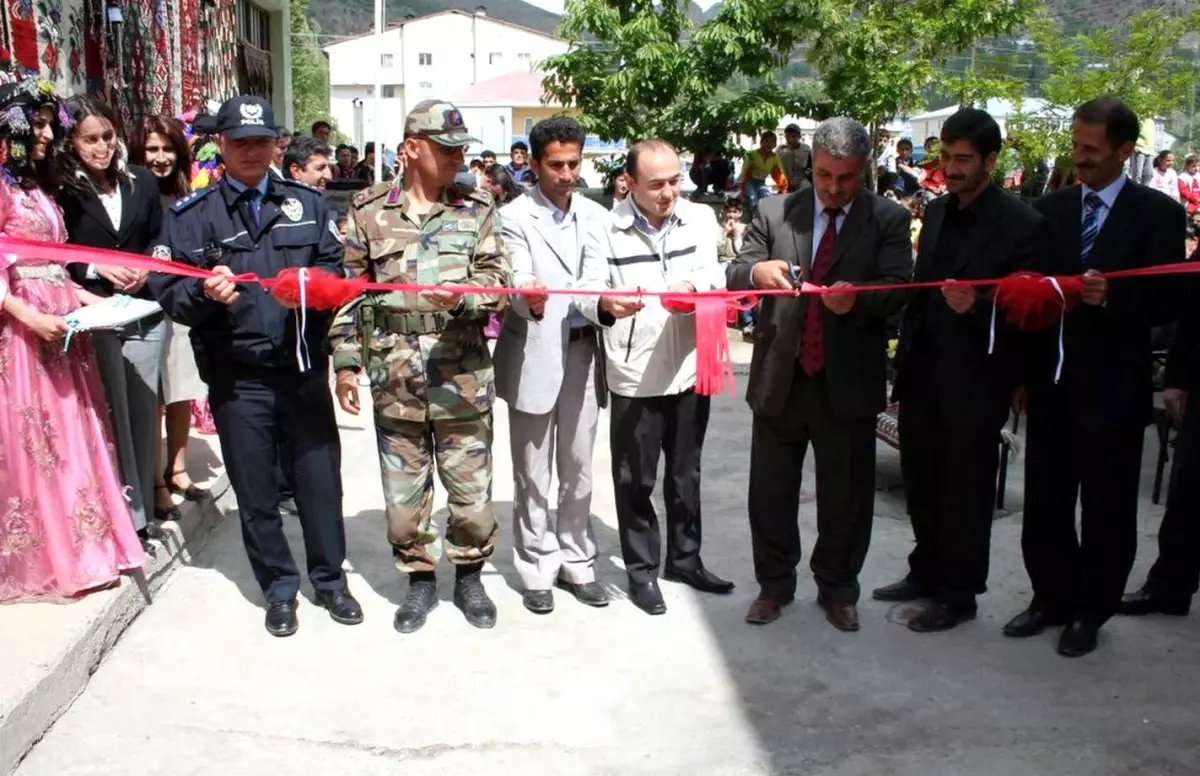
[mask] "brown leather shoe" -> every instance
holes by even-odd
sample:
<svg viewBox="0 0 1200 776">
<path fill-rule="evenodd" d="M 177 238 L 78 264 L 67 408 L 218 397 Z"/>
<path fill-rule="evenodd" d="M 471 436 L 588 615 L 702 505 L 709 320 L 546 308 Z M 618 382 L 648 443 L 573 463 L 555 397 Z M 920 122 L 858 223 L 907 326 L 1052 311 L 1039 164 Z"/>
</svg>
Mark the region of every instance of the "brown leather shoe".
<svg viewBox="0 0 1200 776">
<path fill-rule="evenodd" d="M 782 606 L 789 604 L 794 600 L 794 594 L 782 597 L 761 592 L 750 607 L 745 618 L 747 623 L 759 625 L 769 624 L 780 618 Z"/>
<path fill-rule="evenodd" d="M 836 628 L 842 631 L 851 632 L 858 631 L 860 627 L 856 605 L 839 603 L 828 600 L 823 596 L 818 596 L 818 604 L 825 610 L 827 621 Z"/>
</svg>

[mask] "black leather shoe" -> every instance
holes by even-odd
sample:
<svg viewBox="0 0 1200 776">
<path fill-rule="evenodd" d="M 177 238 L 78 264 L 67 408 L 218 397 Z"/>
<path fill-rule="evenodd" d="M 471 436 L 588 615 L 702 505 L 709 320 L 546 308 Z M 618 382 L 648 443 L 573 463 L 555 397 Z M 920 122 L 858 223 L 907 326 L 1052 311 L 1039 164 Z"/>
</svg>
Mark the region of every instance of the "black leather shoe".
<svg viewBox="0 0 1200 776">
<path fill-rule="evenodd" d="M 1095 650 L 1098 640 L 1098 627 L 1078 620 L 1072 620 L 1063 630 L 1059 640 L 1058 649 L 1059 654 L 1069 657 L 1077 657 L 1085 655 Z"/>
<path fill-rule="evenodd" d="M 734 583 L 720 578 L 703 568 L 692 571 L 665 569 L 663 575 L 664 580 L 675 582 L 681 582 L 699 591 L 717 594 L 730 594 L 735 588 Z"/>
<path fill-rule="evenodd" d="M 281 515 L 294 517 L 298 516 L 298 509 L 294 497 L 290 496 L 280 497 L 280 500 L 278 506 Z"/>
<path fill-rule="evenodd" d="M 872 595 L 874 600 L 889 602 L 909 602 L 932 597 L 935 591 L 925 589 L 907 577 L 898 582 L 874 589 Z"/>
<path fill-rule="evenodd" d="M 411 633 L 417 631 L 425 624 L 427 616 L 438 604 L 436 577 L 430 572 L 410 574 L 410 582 L 404 603 L 399 607 L 394 618 L 394 628 L 401 633 Z"/>
<path fill-rule="evenodd" d="M 559 588 L 572 593 L 579 602 L 592 607 L 604 607 L 609 604 L 610 598 L 606 589 L 599 583 L 594 581 L 582 584 L 576 584 L 560 579 L 555 583 Z"/>
<path fill-rule="evenodd" d="M 656 581 L 636 583 L 631 581 L 629 585 L 630 600 L 639 608 L 651 615 L 663 615 L 667 610 L 663 597 Z"/>
<path fill-rule="evenodd" d="M 1047 628 L 1066 624 L 1067 618 L 1059 613 L 1038 605 L 1031 605 L 1030 607 L 1016 616 L 1003 627 L 1003 635 L 1012 638 L 1027 638 L 1040 634 Z"/>
<path fill-rule="evenodd" d="M 482 583 L 480 570 L 477 566 L 469 571 L 463 571 L 463 567 L 459 567 L 453 597 L 454 603 L 463 613 L 468 623 L 477 628 L 486 629 L 495 627 L 497 612 Z"/>
<path fill-rule="evenodd" d="M 947 631 L 976 618 L 977 614 L 977 605 L 965 605 L 955 606 L 933 601 L 906 624 L 911 631 L 922 633 Z"/>
<path fill-rule="evenodd" d="M 326 592 L 318 591 L 315 596 L 316 603 L 327 610 L 334 621 L 346 625 L 354 625 L 362 623 L 364 618 L 362 609 L 358 602 L 348 591 L 344 590 Z"/>
<path fill-rule="evenodd" d="M 1158 613 L 1176 616 L 1186 616 L 1190 611 L 1191 597 L 1168 596 L 1155 594 L 1150 588 L 1144 586 L 1138 591 L 1124 595 L 1121 600 L 1118 609 L 1118 614 L 1136 616 Z"/>
<path fill-rule="evenodd" d="M 539 614 L 547 614 L 553 611 L 554 605 L 552 590 L 530 590 L 523 593 L 522 597 L 525 608 L 534 613 Z"/>
<path fill-rule="evenodd" d="M 272 635 L 278 637 L 286 637 L 295 634 L 298 629 L 298 620 L 296 612 L 296 600 L 273 602 L 269 603 L 265 619 L 266 630 Z"/>
</svg>

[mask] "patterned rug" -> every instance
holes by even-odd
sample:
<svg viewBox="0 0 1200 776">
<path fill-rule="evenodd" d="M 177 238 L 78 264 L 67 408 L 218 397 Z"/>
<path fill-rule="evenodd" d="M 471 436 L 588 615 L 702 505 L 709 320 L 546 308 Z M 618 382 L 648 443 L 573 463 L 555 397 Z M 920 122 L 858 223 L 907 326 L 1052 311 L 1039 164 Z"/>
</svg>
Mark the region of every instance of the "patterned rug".
<svg viewBox="0 0 1200 776">
<path fill-rule="evenodd" d="M 234 95 L 237 89 L 236 29 L 234 0 L 119 0 L 120 24 L 110 22 L 106 0 L 0 0 L 0 70 L 25 74 L 35 74 L 52 82 L 63 95 L 88 92 L 112 104 L 126 127 L 142 116 L 156 114 L 176 115 L 199 105 L 204 99 L 222 100 Z"/>
</svg>

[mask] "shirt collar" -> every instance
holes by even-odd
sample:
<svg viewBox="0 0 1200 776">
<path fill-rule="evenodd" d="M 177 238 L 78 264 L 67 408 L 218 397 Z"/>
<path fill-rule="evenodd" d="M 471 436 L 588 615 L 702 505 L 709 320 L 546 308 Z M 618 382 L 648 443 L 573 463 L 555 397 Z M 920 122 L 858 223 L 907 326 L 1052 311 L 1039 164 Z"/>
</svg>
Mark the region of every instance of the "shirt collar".
<svg viewBox="0 0 1200 776">
<path fill-rule="evenodd" d="M 676 207 L 666 219 L 661 228 L 656 228 L 645 216 L 631 196 L 626 198 L 632 209 L 634 217 L 634 223 L 645 233 L 652 236 L 656 236 L 665 233 L 673 226 L 681 221 L 677 213 L 678 201 Z"/>
<path fill-rule="evenodd" d="M 570 199 L 570 203 L 567 211 L 563 211 L 546 196 L 539 187 L 535 186 L 530 191 L 535 203 L 547 213 L 550 215 L 556 224 L 560 224 L 568 220 L 574 220 L 577 216 L 577 210 L 575 206 L 575 198 L 573 194 Z"/>
<path fill-rule="evenodd" d="M 1104 188 L 1098 191 L 1085 184 L 1081 185 L 1082 192 L 1080 197 L 1085 201 L 1089 193 L 1097 193 L 1107 209 L 1111 210 L 1126 181 L 1126 175 L 1120 174 L 1117 179 Z"/>
<path fill-rule="evenodd" d="M 237 180 L 227 175 L 224 179 L 233 190 L 239 195 L 246 191 L 249 187 Z M 255 187 L 259 192 L 261 197 L 265 199 L 268 189 L 270 173 L 268 170 Z"/>
<path fill-rule="evenodd" d="M 826 206 L 821 200 L 815 189 L 814 190 L 814 223 L 816 223 L 822 216 Z M 853 198 L 851 201 L 839 209 L 841 218 L 847 216 L 853 203 Z"/>
</svg>

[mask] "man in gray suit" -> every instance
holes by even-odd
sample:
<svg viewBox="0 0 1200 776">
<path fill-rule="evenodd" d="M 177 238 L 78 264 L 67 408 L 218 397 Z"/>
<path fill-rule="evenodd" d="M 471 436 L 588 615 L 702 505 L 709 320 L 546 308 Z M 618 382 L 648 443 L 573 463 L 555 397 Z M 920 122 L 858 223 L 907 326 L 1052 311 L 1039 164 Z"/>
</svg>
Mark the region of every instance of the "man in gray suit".
<svg viewBox="0 0 1200 776">
<path fill-rule="evenodd" d="M 746 398 L 754 414 L 748 508 L 756 577 L 762 590 L 746 616 L 749 623 L 764 624 L 778 620 L 781 608 L 795 598 L 801 549 L 798 519 L 802 466 L 809 444 L 814 448 L 818 534 L 809 562 L 827 620 L 839 630 L 858 631 L 858 576 L 867 552 L 873 517 L 875 462 L 875 417 L 886 406 L 886 320 L 903 308 L 906 290 L 765 297 L 759 316 Z M 910 280 L 913 262 L 907 209 L 862 188 L 872 148 L 865 128 L 850 119 L 837 116 L 819 125 L 813 139 L 813 188 L 765 200 L 746 233 L 739 258 L 727 267 L 728 289 L 791 288 L 800 280 L 835 288 L 901 283 Z"/>
<path fill-rule="evenodd" d="M 554 610 L 552 587 L 555 583 L 589 606 L 607 606 L 608 592 L 593 578 L 596 544 L 589 516 L 592 491 L 592 460 L 599 408 L 606 399 L 597 330 L 573 306 L 572 297 L 557 295 L 514 296 L 495 349 L 496 393 L 509 404 L 510 440 L 515 483 L 513 515 L 514 563 L 524 585 L 523 604 L 532 612 L 544 614 Z M 515 286 L 529 288 L 569 288 L 581 273 L 584 236 L 592 222 L 607 217 L 605 208 L 573 192 L 580 175 L 585 134 L 576 120 L 559 116 L 539 122 L 530 132 L 531 166 L 538 183 L 501 210 L 502 236 L 511 259 Z M 559 481 L 556 520 L 550 518 L 552 473 L 556 467 Z"/>
</svg>

